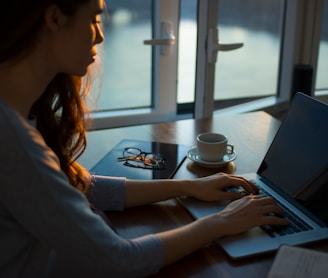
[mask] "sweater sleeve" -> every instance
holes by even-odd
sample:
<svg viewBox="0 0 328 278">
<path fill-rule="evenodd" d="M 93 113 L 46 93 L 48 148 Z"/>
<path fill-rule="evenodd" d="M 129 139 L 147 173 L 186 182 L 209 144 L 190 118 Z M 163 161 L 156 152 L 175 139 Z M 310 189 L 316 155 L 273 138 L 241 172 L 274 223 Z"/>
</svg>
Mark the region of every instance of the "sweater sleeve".
<svg viewBox="0 0 328 278">
<path fill-rule="evenodd" d="M 125 178 L 117 177 L 111 177 L 95 175 L 92 175 L 93 185 L 89 189 L 87 193 L 87 197 L 91 204 L 92 204 L 97 208 L 104 211 L 111 211 L 109 210 L 118 211 L 122 211 L 125 206 Z"/>
<path fill-rule="evenodd" d="M 34 245 L 42 245 L 47 246 L 56 251 L 58 259 L 55 265 L 60 267 L 61 257 L 68 264 L 69 268 L 57 267 L 53 268 L 64 270 L 65 274 L 74 273 L 73 278 L 79 272 L 81 277 L 143 277 L 158 271 L 163 264 L 164 250 L 162 241 L 154 235 L 150 235 L 130 240 L 125 239 L 116 234 L 97 214 L 93 213 L 85 196 L 70 185 L 66 176 L 61 170 L 57 157 L 46 145 L 39 133 L 22 119 L 17 119 L 12 113 L 9 118 L 5 113 L 0 121 L 0 126 L 2 127 L 0 153 L 1 165 L 0 207 L 6 211 L 7 218 L 3 220 L 8 231 L 0 241 L 3 250 L 9 250 L 13 258 L 6 257 L 7 265 L 12 265 L 13 270 L 18 263 L 17 260 L 26 260 L 18 264 L 28 267 L 28 263 L 33 260 Z M 108 202 L 113 200 L 111 196 L 116 194 L 120 195 L 124 194 L 122 188 L 123 181 L 113 181 L 115 189 L 107 191 L 110 196 Z M 106 195 L 99 203 L 107 203 L 103 208 L 110 208 L 106 201 Z M 122 204 L 118 201 L 113 207 L 121 208 Z M 0 212 L 0 218 L 4 215 Z M 98 185 L 103 185 L 100 181 Z"/>
</svg>

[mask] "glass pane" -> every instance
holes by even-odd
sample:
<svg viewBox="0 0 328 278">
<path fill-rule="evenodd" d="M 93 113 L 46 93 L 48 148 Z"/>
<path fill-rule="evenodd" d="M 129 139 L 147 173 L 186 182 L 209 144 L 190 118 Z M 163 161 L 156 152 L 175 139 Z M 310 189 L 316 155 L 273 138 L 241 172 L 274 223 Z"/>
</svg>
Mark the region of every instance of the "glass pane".
<svg viewBox="0 0 328 278">
<path fill-rule="evenodd" d="M 183 103 L 194 102 L 195 81 L 196 63 L 196 54 L 197 32 L 197 0 L 181 0 L 180 5 L 180 13 L 179 34 L 178 65 L 178 85 L 177 87 L 178 103 Z"/>
<path fill-rule="evenodd" d="M 317 71 L 316 82 L 316 86 L 315 84 L 316 91 L 319 90 L 328 90 L 328 78 L 327 80 L 328 72 L 328 0 L 324 0 L 324 8 L 322 25 L 321 38 L 319 52 Z"/>
<path fill-rule="evenodd" d="M 146 107 L 151 106 L 151 64 L 152 60 L 151 55 L 151 46 L 144 45 L 143 41 L 152 37 L 152 9 L 151 0 L 106 0 L 109 16 L 104 18 L 104 28 L 105 40 L 103 45 L 104 53 L 102 60 L 103 66 L 102 90 L 97 102 L 97 110 L 107 110 Z"/>
<path fill-rule="evenodd" d="M 241 42 L 245 44 L 243 47 L 233 51 L 223 52 L 219 52 L 216 65 L 215 82 L 215 100 L 221 100 L 275 95 L 277 91 L 280 49 L 284 0 L 219 0 L 219 20 L 218 25 L 220 42 L 225 44 Z"/>
</svg>

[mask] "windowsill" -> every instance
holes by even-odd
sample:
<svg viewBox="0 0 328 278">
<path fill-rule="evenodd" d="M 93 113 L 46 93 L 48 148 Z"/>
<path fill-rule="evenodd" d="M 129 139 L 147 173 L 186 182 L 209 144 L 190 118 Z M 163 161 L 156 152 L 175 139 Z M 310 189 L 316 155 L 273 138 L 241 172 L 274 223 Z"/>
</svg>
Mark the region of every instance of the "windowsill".
<svg viewBox="0 0 328 278">
<path fill-rule="evenodd" d="M 95 111 L 90 113 L 90 117 L 94 119 L 96 119 L 105 118 L 109 116 L 114 117 L 119 117 L 129 115 L 129 116 L 145 114 L 150 113 L 153 111 L 149 108 L 141 108 L 139 109 L 131 109 L 112 111 L 114 110 L 106 111 Z"/>
<path fill-rule="evenodd" d="M 90 116 L 92 120 L 89 130 L 102 129 L 135 125 L 155 123 L 173 120 L 180 120 L 192 118 L 192 114 L 185 114 L 177 115 L 172 118 L 165 118 L 160 113 L 156 114 L 153 113 L 152 109 L 148 108 L 144 108 L 140 109 L 134 109 L 115 111 L 108 111 L 92 112 Z M 272 96 L 270 97 L 264 98 L 233 106 L 226 108 L 222 108 L 213 112 L 213 116 L 218 115 L 231 115 L 244 113 L 262 110 L 278 118 L 288 110 L 289 104 L 288 100 Z M 323 101 L 328 102 L 327 90 L 319 93 L 317 91 L 315 97 Z"/>
<path fill-rule="evenodd" d="M 249 102 L 214 111 L 213 115 L 230 115 L 262 110 L 270 114 L 275 117 L 280 117 L 280 115 L 287 111 L 289 107 L 289 101 L 281 98 L 272 96 L 273 97 L 269 97 Z M 323 90 L 319 91 L 316 91 L 314 97 L 324 102 L 328 103 L 328 90 Z"/>
<path fill-rule="evenodd" d="M 245 113 L 249 112 L 262 110 L 270 114 L 272 114 L 279 113 L 288 109 L 288 105 L 289 105 L 288 101 L 272 96 L 273 97 L 269 97 L 253 101 L 238 105 L 227 108 L 221 109 L 217 111 L 214 111 L 213 115 L 229 115 Z"/>
<path fill-rule="evenodd" d="M 140 124 L 140 121 L 145 117 L 143 116 L 148 115 L 153 111 L 149 108 L 142 108 L 138 109 L 133 109 L 113 111 L 99 111 L 91 112 L 89 116 L 91 120 L 90 127 L 89 125 L 88 130 L 103 129 L 117 127 L 121 127 L 125 126 L 130 125 Z"/>
</svg>

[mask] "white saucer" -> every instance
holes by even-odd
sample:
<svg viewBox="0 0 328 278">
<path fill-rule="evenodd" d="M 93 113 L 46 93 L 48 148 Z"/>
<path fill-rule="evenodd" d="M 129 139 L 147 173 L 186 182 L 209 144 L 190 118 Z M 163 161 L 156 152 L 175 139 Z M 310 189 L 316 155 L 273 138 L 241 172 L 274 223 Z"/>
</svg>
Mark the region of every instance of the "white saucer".
<svg viewBox="0 0 328 278">
<path fill-rule="evenodd" d="M 236 159 L 237 155 L 234 151 L 232 154 L 228 154 L 224 155 L 223 159 L 219 161 L 215 161 L 211 162 L 202 160 L 199 155 L 197 149 L 197 147 L 193 147 L 188 151 L 187 156 L 188 158 L 201 166 L 211 168 L 216 168 L 221 167 Z"/>
</svg>

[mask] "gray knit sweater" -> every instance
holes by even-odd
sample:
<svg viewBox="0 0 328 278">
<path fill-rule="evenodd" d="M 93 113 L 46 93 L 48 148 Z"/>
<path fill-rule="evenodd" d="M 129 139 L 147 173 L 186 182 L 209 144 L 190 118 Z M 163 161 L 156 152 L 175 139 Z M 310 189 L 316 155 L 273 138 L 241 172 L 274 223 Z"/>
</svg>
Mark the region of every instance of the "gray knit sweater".
<svg viewBox="0 0 328 278">
<path fill-rule="evenodd" d="M 163 263 L 164 250 L 161 240 L 153 235 L 146 236 L 130 240 L 123 239 L 112 230 L 99 215 L 95 214 L 90 208 L 88 199 L 81 193 L 70 185 L 66 176 L 61 170 L 58 159 L 54 153 L 48 148 L 39 132 L 23 118 L 0 100 L 0 277 L 143 277 L 157 272 Z M 124 209 L 125 182 L 124 178 L 96 177 L 96 183 L 89 195 L 92 203 L 98 208 L 104 210 L 120 210 Z"/>
</svg>

